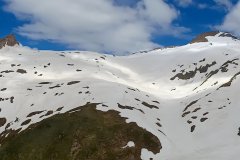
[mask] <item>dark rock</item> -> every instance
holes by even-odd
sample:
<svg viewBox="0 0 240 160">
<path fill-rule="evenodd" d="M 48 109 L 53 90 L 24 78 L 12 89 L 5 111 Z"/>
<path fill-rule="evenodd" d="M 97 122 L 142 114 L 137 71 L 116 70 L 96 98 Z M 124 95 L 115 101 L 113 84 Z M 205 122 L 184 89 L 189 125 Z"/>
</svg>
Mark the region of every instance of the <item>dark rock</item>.
<svg viewBox="0 0 240 160">
<path fill-rule="evenodd" d="M 33 112 L 27 115 L 29 116 L 26 117 L 31 117 L 38 114 L 42 113 L 44 111 L 36 111 L 34 112 Z"/>
<path fill-rule="evenodd" d="M 27 119 L 26 121 L 22 122 L 21 126 L 23 126 L 29 124 L 31 121 L 31 119 Z"/>
<path fill-rule="evenodd" d="M 239 38 L 238 39 L 235 35 L 234 37 L 231 33 L 225 32 L 227 33 L 222 33 L 222 34 L 218 36 L 220 37 L 229 37 L 235 40 L 238 40 Z"/>
<path fill-rule="evenodd" d="M 205 38 L 208 36 L 214 36 L 218 34 L 220 32 L 218 31 L 213 31 L 211 32 L 206 32 L 199 35 L 194 39 L 190 42 L 190 44 L 202 42 L 207 42 L 209 41 Z"/>
<path fill-rule="evenodd" d="M 200 121 L 203 122 L 207 120 L 209 118 L 201 118 Z"/>
<path fill-rule="evenodd" d="M 13 34 L 9 34 L 11 35 L 8 35 L 5 37 L 1 39 L 0 40 L 0 49 L 6 46 L 12 46 L 19 45 L 19 41 L 18 43 L 14 35 Z"/>
<path fill-rule="evenodd" d="M 76 84 L 81 82 L 79 81 L 70 81 L 72 82 L 68 82 L 67 85 L 71 85 Z"/>
<path fill-rule="evenodd" d="M 192 126 L 191 127 L 191 132 L 193 132 L 195 130 L 196 126 L 194 125 Z"/>
<path fill-rule="evenodd" d="M 18 69 L 16 72 L 23 74 L 26 74 L 28 72 L 26 70 L 22 69 Z"/>
<path fill-rule="evenodd" d="M 4 126 L 7 120 L 5 119 L 7 118 L 0 118 L 0 127 Z"/>
<path fill-rule="evenodd" d="M 142 106 L 143 105 L 151 109 L 153 108 L 158 109 L 160 108 L 154 105 L 149 104 L 146 102 L 142 102 Z"/>
</svg>

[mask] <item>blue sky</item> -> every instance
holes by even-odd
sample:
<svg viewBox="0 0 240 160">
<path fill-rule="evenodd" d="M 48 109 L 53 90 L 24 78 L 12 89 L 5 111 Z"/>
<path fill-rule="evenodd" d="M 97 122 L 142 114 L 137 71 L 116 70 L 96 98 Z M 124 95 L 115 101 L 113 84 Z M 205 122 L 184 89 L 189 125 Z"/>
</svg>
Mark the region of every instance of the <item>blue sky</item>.
<svg viewBox="0 0 240 160">
<path fill-rule="evenodd" d="M 59 1 L 55 0 L 50 1 L 46 0 L 39 1 L 31 0 L 0 0 L 0 19 L 1 23 L 0 28 L 0 36 L 2 37 L 10 33 L 14 33 L 19 41 L 24 45 L 34 48 L 52 50 L 64 50 L 68 49 L 85 50 L 89 50 L 108 53 L 116 52 L 120 54 L 164 46 L 175 45 L 182 45 L 187 43 L 195 36 L 200 33 L 212 30 L 219 30 L 228 31 L 240 36 L 240 2 L 236 0 L 164 0 L 101 0 L 97 1 L 91 0 L 81 0 L 77 1 L 71 0 L 63 0 Z"/>
</svg>

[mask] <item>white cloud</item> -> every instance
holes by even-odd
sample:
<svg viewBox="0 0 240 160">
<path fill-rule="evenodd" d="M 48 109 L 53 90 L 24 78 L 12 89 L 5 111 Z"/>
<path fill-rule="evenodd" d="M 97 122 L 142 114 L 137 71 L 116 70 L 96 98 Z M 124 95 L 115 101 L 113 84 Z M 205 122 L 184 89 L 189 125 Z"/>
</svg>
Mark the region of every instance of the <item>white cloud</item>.
<svg viewBox="0 0 240 160">
<path fill-rule="evenodd" d="M 198 3 L 200 4 L 197 4 L 198 9 L 205 9 L 209 7 L 208 5 L 203 3 Z"/>
<path fill-rule="evenodd" d="M 214 0 L 215 3 L 226 8 L 228 10 L 230 10 L 231 9 L 233 5 L 231 1 L 232 0 Z"/>
<path fill-rule="evenodd" d="M 226 10 L 230 10 L 233 6 L 232 0 L 212 0 L 214 3 L 214 5 L 211 5 L 206 2 L 205 3 L 191 0 L 175 0 L 175 2 L 178 6 L 186 8 L 185 7 L 193 6 L 198 8 L 199 9 L 207 9 L 205 8 L 212 9 L 219 9 L 217 10 L 224 8 Z"/>
<path fill-rule="evenodd" d="M 183 7 L 187 7 L 192 4 L 193 4 L 193 1 L 191 0 L 175 0 L 179 6 Z"/>
<path fill-rule="evenodd" d="M 231 32 L 239 36 L 240 36 L 240 0 L 237 5 L 233 7 L 231 11 L 227 14 L 222 25 L 221 24 L 218 28 L 222 30 Z"/>
<path fill-rule="evenodd" d="M 136 1 L 136 7 L 130 7 L 126 5 L 117 6 L 114 2 L 114 0 L 43 0 L 39 1 L 33 0 L 8 0 L 6 7 L 8 11 L 13 13 L 20 19 L 29 21 L 18 28 L 19 34 L 26 36 L 32 39 L 40 40 L 48 40 L 66 44 L 74 48 L 104 52 L 113 52 L 124 53 L 153 48 L 160 46 L 151 40 L 154 33 L 163 34 L 179 34 L 185 28 L 179 27 L 174 27 L 172 24 L 179 14 L 177 10 L 162 0 L 144 0 Z"/>
</svg>

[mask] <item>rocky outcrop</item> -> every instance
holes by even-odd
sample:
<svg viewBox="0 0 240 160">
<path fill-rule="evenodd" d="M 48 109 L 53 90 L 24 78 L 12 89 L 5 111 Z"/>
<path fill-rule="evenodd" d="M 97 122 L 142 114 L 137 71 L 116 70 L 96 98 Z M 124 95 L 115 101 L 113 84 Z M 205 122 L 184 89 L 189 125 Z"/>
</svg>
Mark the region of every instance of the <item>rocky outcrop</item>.
<svg viewBox="0 0 240 160">
<path fill-rule="evenodd" d="M 225 33 L 220 34 L 219 37 L 229 37 L 235 40 L 239 40 L 239 38 L 235 36 L 234 36 L 230 33 L 225 32 Z"/>
<path fill-rule="evenodd" d="M 206 32 L 199 35 L 190 42 L 190 44 L 202 42 L 208 42 L 208 39 L 205 37 L 212 36 L 223 37 L 232 38 L 232 40 L 237 41 L 235 40 L 239 40 L 239 38 L 235 36 L 234 36 L 230 33 L 226 32 L 212 31 L 210 32 Z"/>
<path fill-rule="evenodd" d="M 219 33 L 221 32 L 217 31 L 213 31 L 211 32 L 206 32 L 199 35 L 194 39 L 190 42 L 190 44 L 202 42 L 207 42 L 209 41 L 205 38 L 208 36 L 215 36 Z"/>
<path fill-rule="evenodd" d="M 8 35 L 5 37 L 1 39 L 0 40 L 0 49 L 6 46 L 12 46 L 19 45 L 19 42 L 18 42 L 13 34 L 9 34 L 11 35 Z"/>
</svg>

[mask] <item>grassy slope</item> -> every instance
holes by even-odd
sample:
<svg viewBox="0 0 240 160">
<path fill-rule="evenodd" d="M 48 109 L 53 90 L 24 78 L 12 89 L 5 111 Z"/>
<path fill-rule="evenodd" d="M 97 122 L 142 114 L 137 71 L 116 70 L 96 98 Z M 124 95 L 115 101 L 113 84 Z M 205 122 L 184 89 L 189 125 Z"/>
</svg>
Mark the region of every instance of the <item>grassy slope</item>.
<svg viewBox="0 0 240 160">
<path fill-rule="evenodd" d="M 0 148 L 0 159 L 3 160 L 123 160 L 140 159 L 141 149 L 146 148 L 155 153 L 160 152 L 161 146 L 160 142 L 154 135 L 139 127 L 134 123 L 127 124 L 124 118 L 121 118 L 116 111 L 101 112 L 96 110 L 96 104 L 89 104 L 82 107 L 81 111 L 56 115 L 50 118 L 44 120 L 37 124 L 30 126 L 30 128 L 19 134 L 6 139 L 2 146 Z M 135 143 L 135 147 L 122 149 L 129 141 L 133 141 Z"/>
</svg>

